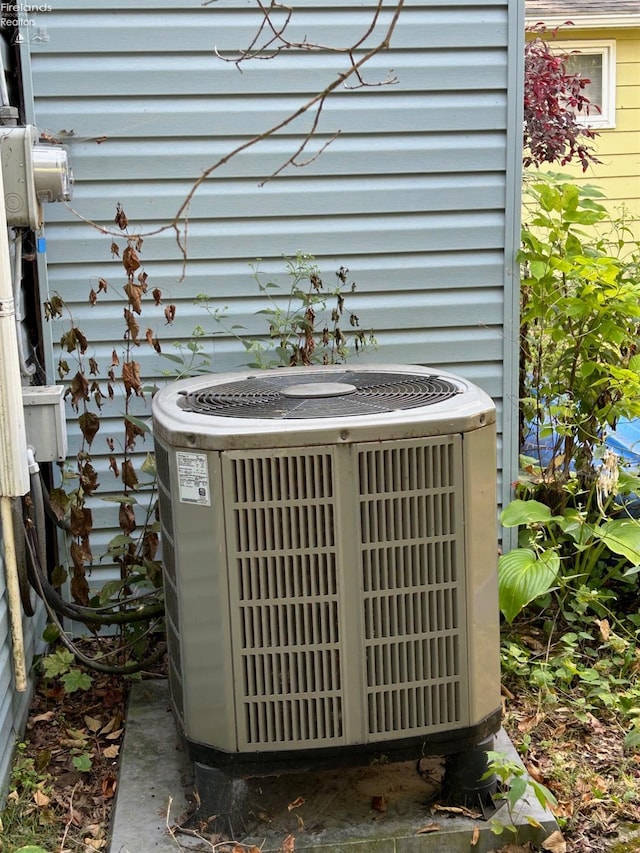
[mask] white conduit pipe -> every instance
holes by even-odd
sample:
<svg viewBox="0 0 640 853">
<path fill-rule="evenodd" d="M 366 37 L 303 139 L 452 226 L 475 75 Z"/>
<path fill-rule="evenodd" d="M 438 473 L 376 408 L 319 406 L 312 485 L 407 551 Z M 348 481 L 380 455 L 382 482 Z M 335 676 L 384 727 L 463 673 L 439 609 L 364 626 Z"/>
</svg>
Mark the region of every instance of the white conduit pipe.
<svg viewBox="0 0 640 853">
<path fill-rule="evenodd" d="M 17 692 L 25 692 L 27 688 L 27 677 L 20 594 L 17 567 L 17 558 L 13 527 L 12 497 L 1 496 L 1 513 L 7 597 L 8 600 L 14 676 L 14 685 Z"/>
<path fill-rule="evenodd" d="M 21 693 L 27 690 L 26 666 L 17 562 L 12 516 L 12 498 L 21 497 L 29 491 L 29 478 L 25 429 L 12 282 L 2 170 L 0 168 L 0 502 L 4 563 L 12 647 L 15 689 Z"/>
</svg>

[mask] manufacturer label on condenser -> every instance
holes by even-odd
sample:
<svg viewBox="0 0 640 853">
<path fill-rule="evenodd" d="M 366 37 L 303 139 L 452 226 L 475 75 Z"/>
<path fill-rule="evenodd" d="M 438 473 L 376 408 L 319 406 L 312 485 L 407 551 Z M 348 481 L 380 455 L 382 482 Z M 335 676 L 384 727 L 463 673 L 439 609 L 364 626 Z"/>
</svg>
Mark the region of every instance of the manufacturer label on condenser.
<svg viewBox="0 0 640 853">
<path fill-rule="evenodd" d="M 209 476 L 207 458 L 205 454 L 185 452 L 176 452 L 177 461 L 179 488 L 179 500 L 186 503 L 197 504 L 204 506 L 210 506 L 211 502 L 209 482 Z"/>
</svg>

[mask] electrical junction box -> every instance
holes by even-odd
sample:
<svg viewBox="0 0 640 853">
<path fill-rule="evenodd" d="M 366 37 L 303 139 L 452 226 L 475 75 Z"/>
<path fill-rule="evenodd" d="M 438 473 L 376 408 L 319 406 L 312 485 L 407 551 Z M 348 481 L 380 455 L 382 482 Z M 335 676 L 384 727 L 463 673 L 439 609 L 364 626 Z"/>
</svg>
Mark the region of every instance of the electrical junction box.
<svg viewBox="0 0 640 853">
<path fill-rule="evenodd" d="M 21 127 L 0 127 L 0 157 L 4 187 L 7 224 L 12 227 L 29 227 L 36 231 L 43 225 L 42 201 L 69 201 L 72 194 L 73 175 L 68 162 L 67 150 L 59 146 L 38 144 L 38 129 L 31 125 Z"/>
<path fill-rule="evenodd" d="M 34 386 L 24 387 L 22 391 L 27 441 L 27 445 L 33 448 L 38 462 L 62 461 L 66 458 L 67 446 L 66 421 L 64 407 L 64 386 L 57 385 L 53 386 Z"/>
</svg>

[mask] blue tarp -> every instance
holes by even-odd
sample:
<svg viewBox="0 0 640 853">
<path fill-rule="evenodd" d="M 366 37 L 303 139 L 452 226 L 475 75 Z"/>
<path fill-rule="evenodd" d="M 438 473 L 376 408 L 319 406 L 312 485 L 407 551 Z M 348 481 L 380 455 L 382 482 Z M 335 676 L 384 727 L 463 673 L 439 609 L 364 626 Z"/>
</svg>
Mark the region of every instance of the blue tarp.
<svg viewBox="0 0 640 853">
<path fill-rule="evenodd" d="M 622 461 L 634 466 L 640 467 L 640 420 L 630 420 L 621 418 L 615 430 L 606 437 L 605 445 L 618 455 Z M 531 431 L 525 439 L 525 443 L 522 449 L 523 455 L 539 458 L 540 464 L 544 466 L 548 465 L 551 460 L 551 454 L 553 445 L 552 436 L 542 439 L 539 444 L 536 440 L 535 433 Z"/>
</svg>

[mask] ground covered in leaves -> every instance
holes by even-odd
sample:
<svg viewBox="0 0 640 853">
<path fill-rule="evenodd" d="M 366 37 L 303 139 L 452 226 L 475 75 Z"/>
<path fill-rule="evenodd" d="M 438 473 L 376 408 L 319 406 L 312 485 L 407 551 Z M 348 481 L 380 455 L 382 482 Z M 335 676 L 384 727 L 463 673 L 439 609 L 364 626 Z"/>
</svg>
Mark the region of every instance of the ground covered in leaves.
<svg viewBox="0 0 640 853">
<path fill-rule="evenodd" d="M 93 675 L 90 687 L 69 692 L 59 679 L 43 679 L 38 685 L 23 742 L 16 755 L 12 787 L 1 819 L 0 852 L 12 853 L 26 845 L 38 845 L 49 853 L 90 853 L 107 849 L 110 817 L 117 789 L 119 753 L 124 728 L 129 681 L 112 676 Z M 548 787 L 559 801 L 555 810 L 562 832 L 544 848 L 554 853 L 587 853 L 605 851 L 624 853 L 640 850 L 640 751 L 624 748 L 625 731 L 615 713 L 586 711 L 578 720 L 570 693 L 565 701 L 541 702 L 539 691 L 522 689 L 522 684 L 507 677 L 503 693 L 505 727 L 519 751 L 532 778 Z M 495 851 L 518 853 L 532 848 L 518 845 L 508 832 L 496 838 Z M 218 844 L 209 847 L 220 851 L 224 845 Z"/>
<path fill-rule="evenodd" d="M 625 731 L 615 714 L 604 712 L 597 713 L 588 712 L 584 720 L 579 720 L 575 715 L 569 695 L 567 701 L 545 706 L 534 693 L 513 692 L 503 687 L 505 714 L 503 724 L 520 753 L 529 775 L 549 788 L 559 802 L 553 810 L 566 840 L 566 853 L 588 853 L 604 851 L 627 853 L 640 850 L 640 752 L 630 752 L 623 747 Z"/>
<path fill-rule="evenodd" d="M 119 754 L 125 723 L 128 682 L 115 676 L 94 675 L 89 687 L 68 692 L 61 681 L 40 680 L 34 697 L 24 737 L 17 749 L 10 792 L 1 818 L 0 847 L 3 853 L 11 853 L 23 846 L 37 845 L 52 853 L 60 851 L 100 851 L 107 847 L 109 821 L 117 786 Z"/>
</svg>

